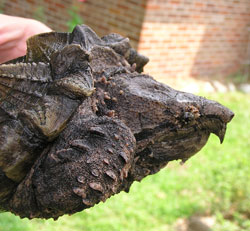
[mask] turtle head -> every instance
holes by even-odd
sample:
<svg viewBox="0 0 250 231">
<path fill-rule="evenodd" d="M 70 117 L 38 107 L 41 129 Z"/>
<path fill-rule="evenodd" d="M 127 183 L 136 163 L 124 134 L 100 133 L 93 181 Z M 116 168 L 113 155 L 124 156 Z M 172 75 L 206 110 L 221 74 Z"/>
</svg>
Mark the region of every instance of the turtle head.
<svg viewBox="0 0 250 231">
<path fill-rule="evenodd" d="M 206 143 L 211 133 L 217 134 L 222 144 L 224 137 L 227 123 L 230 122 L 234 115 L 229 109 L 214 101 L 188 93 L 175 90 L 168 86 L 158 82 L 146 75 L 139 75 L 131 78 L 122 77 L 116 81 L 123 91 L 123 94 L 119 98 L 123 107 L 116 108 L 116 113 L 134 133 L 136 140 L 136 172 L 135 176 L 140 176 L 139 180 L 149 174 L 153 174 L 158 171 L 170 161 L 179 159 L 185 161 L 200 150 Z M 124 105 L 127 105 L 126 110 L 124 110 Z"/>
</svg>

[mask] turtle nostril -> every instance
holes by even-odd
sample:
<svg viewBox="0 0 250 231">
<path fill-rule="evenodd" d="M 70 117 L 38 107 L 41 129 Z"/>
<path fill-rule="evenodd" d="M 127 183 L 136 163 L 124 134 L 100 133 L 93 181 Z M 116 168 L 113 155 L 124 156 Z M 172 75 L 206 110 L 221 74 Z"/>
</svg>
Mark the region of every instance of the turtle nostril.
<svg viewBox="0 0 250 231">
<path fill-rule="evenodd" d="M 189 112 L 184 112 L 184 120 L 188 122 L 189 121 L 193 120 L 194 118 L 194 117 L 193 113 Z"/>
</svg>

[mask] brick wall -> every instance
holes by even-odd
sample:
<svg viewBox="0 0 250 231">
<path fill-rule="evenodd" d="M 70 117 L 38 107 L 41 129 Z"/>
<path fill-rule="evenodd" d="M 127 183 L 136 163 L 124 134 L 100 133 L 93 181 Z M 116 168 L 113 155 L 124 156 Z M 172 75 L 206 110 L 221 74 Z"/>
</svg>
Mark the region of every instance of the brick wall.
<svg viewBox="0 0 250 231">
<path fill-rule="evenodd" d="M 112 32 L 119 33 L 130 38 L 134 47 L 139 49 L 140 52 L 148 56 L 151 60 L 145 70 L 158 79 L 164 81 L 168 78 L 174 78 L 190 76 L 198 77 L 225 76 L 238 70 L 245 59 L 248 36 L 247 27 L 250 26 L 250 0 L 104 0 L 87 0 L 83 1 L 57 0 L 0 0 L 0 6 L 2 11 L 7 14 L 28 17 L 38 18 L 55 30 L 64 31 L 68 30 L 67 23 L 73 20 L 69 13 L 69 9 L 74 5 L 85 23 L 92 27 L 100 36 Z"/>
<path fill-rule="evenodd" d="M 87 0 L 80 9 L 81 9 L 81 14 L 83 15 L 84 23 L 91 26 L 99 35 L 104 35 L 108 33 L 114 32 L 130 38 L 133 47 L 137 48 L 144 16 L 146 4 L 146 0 L 91 0 Z"/>
<path fill-rule="evenodd" d="M 146 5 L 146 0 L 102 0 L 70 1 L 72 0 L 10 0 L 12 1 L 0 0 L 0 4 L 2 2 L 2 12 L 6 14 L 27 17 L 36 18 L 42 21 L 56 31 L 68 31 L 68 23 L 73 20 L 69 11 L 74 11 L 79 15 L 80 15 L 84 23 L 88 25 L 96 31 L 98 35 L 102 36 L 108 33 L 114 32 L 130 38 L 133 46 L 137 48 Z"/>
<path fill-rule="evenodd" d="M 148 0 L 146 11 L 139 44 L 139 50 L 143 53 L 151 58 L 151 63 L 148 64 L 146 70 L 163 81 L 165 78 L 189 76 L 201 77 L 218 76 L 225 76 L 238 70 L 245 59 L 248 36 L 247 27 L 250 26 L 250 0 L 152 0 Z"/>
</svg>

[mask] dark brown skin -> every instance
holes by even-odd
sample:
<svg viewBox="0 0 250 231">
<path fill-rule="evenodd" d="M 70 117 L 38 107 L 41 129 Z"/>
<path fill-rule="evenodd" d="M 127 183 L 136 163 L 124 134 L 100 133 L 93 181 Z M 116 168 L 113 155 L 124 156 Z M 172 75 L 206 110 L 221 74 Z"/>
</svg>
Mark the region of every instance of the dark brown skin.
<svg viewBox="0 0 250 231">
<path fill-rule="evenodd" d="M 133 181 L 140 181 L 148 175 L 156 173 L 170 161 L 179 159 L 184 162 L 202 148 L 206 143 L 211 132 L 215 134 L 223 141 L 227 124 L 234 115 L 230 110 L 216 102 L 191 94 L 177 91 L 156 81 L 151 77 L 140 73 L 148 60 L 130 47 L 128 39 L 112 33 L 100 39 L 88 26 L 76 26 L 72 33 L 51 33 L 38 35 L 28 40 L 28 50 L 27 55 L 0 66 L 0 145 L 0 206 L 3 210 L 10 211 L 22 217 L 35 218 L 57 218 L 65 214 L 71 214 L 93 206 L 98 203 L 123 190 L 128 192 Z M 12 99 L 19 97 L 20 101 Z"/>
</svg>

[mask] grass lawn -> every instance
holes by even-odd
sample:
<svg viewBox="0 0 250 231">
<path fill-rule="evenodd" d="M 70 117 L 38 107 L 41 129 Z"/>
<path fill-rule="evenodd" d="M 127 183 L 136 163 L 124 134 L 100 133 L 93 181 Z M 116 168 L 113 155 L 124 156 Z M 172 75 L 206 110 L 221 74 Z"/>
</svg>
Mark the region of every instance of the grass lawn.
<svg viewBox="0 0 250 231">
<path fill-rule="evenodd" d="M 250 231 L 250 112 L 250 95 L 235 92 L 236 93 L 206 95 L 208 98 L 216 100 L 228 107 L 235 112 L 235 117 L 228 127 L 227 133 L 223 145 L 220 145 L 218 138 L 212 135 L 203 150 L 193 157 L 182 166 L 177 161 L 172 163 L 166 168 L 157 174 L 146 178 L 140 183 L 134 183 L 129 194 L 125 193 L 121 193 L 100 204 L 95 207 L 71 216 L 64 215 L 58 221 L 34 219 L 30 221 L 27 219 L 21 219 L 9 213 L 4 213 L 0 214 L 0 231 L 66 231 L 70 230 L 79 231 L 171 231 L 170 227 L 178 218 L 190 216 L 194 214 L 201 214 L 212 215 L 216 217 L 215 231 L 238 231 L 246 230 Z"/>
</svg>

